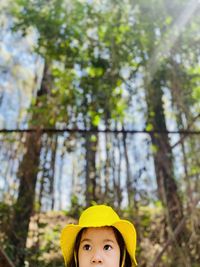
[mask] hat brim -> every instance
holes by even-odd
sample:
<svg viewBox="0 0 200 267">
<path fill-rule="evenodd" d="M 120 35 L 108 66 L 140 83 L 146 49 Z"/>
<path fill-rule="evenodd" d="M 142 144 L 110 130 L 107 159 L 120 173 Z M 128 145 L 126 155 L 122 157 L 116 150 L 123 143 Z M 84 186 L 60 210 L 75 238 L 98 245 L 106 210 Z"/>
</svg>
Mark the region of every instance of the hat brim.
<svg viewBox="0 0 200 267">
<path fill-rule="evenodd" d="M 99 227 L 108 226 L 112 226 L 116 228 L 121 234 L 124 240 L 126 247 L 131 259 L 132 263 L 132 267 L 137 265 L 136 258 L 135 260 L 136 240 L 136 231 L 134 227 L 129 221 L 125 220 L 120 220 L 110 225 L 106 225 L 98 226 Z M 81 229 L 86 228 L 88 227 L 86 227 L 78 225 L 70 224 L 66 226 L 65 226 L 61 234 L 61 248 L 64 258 L 66 266 L 67 265 L 68 265 L 72 258 L 73 254 L 74 247 L 76 239 L 77 236 Z"/>
<path fill-rule="evenodd" d="M 81 229 L 83 228 L 85 228 L 78 225 L 71 224 L 64 227 L 61 233 L 61 248 L 65 262 L 66 266 L 69 263 L 72 257 L 73 253 L 74 246 L 75 244 L 76 238 Z"/>
<path fill-rule="evenodd" d="M 119 221 L 114 223 L 113 225 L 121 234 L 123 238 L 128 252 L 132 262 L 132 267 L 137 265 L 137 262 L 135 257 L 136 245 L 136 231 L 133 225 L 129 221 L 125 220 L 121 220 Z"/>
</svg>

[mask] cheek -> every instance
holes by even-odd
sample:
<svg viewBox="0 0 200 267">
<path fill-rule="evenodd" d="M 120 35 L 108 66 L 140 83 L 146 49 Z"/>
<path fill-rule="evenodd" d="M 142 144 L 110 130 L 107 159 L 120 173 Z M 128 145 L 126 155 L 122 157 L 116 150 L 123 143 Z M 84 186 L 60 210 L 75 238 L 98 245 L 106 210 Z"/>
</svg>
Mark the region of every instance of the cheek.
<svg viewBox="0 0 200 267">
<path fill-rule="evenodd" d="M 120 265 L 120 249 L 118 249 L 114 251 L 109 255 L 109 257 L 107 258 L 109 262 L 109 266 L 112 267 L 119 267 Z"/>
<path fill-rule="evenodd" d="M 120 249 L 119 249 L 115 251 L 115 255 L 113 257 L 115 261 L 116 266 L 119 266 L 120 264 Z"/>
<path fill-rule="evenodd" d="M 78 256 L 77 254 L 79 265 L 80 263 L 82 258 L 82 254 L 79 250 L 78 252 Z"/>
<path fill-rule="evenodd" d="M 85 252 L 80 250 L 79 249 L 78 253 L 77 257 L 78 255 L 78 259 L 79 267 L 85 266 L 83 265 L 88 261 L 88 257 L 87 254 L 83 253 Z"/>
<path fill-rule="evenodd" d="M 120 248 L 116 254 L 115 259 L 116 257 L 116 262 L 118 265 L 119 267 L 120 263 Z"/>
</svg>

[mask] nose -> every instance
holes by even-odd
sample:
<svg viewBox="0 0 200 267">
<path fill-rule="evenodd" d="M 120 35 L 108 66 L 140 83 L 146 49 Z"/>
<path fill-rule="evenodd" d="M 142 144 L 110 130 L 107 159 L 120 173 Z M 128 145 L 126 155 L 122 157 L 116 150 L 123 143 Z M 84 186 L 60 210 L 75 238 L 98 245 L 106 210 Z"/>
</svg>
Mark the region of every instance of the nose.
<svg viewBox="0 0 200 267">
<path fill-rule="evenodd" d="M 96 251 L 93 255 L 91 259 L 92 264 L 93 263 L 96 263 L 101 264 L 102 262 L 102 257 L 99 252 Z"/>
</svg>

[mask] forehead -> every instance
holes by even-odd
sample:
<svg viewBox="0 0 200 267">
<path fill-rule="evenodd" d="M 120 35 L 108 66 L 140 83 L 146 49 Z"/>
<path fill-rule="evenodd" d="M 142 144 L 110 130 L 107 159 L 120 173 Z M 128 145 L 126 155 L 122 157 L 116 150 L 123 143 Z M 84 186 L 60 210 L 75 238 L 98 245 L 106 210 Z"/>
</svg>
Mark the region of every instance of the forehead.
<svg viewBox="0 0 200 267">
<path fill-rule="evenodd" d="M 81 239 L 86 238 L 90 238 L 88 239 L 95 237 L 107 238 L 111 238 L 116 241 L 116 239 L 114 231 L 112 227 L 106 226 L 104 227 L 93 227 L 84 229 L 84 231 L 83 231 Z"/>
</svg>

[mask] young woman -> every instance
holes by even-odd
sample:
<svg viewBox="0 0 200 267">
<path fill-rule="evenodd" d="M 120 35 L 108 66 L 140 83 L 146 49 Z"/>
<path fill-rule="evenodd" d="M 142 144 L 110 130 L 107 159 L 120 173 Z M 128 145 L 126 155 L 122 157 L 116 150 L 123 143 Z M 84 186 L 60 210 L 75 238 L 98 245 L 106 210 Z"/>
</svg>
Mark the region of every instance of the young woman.
<svg viewBox="0 0 200 267">
<path fill-rule="evenodd" d="M 90 207 L 83 212 L 80 217 L 78 225 L 70 224 L 66 225 L 61 234 L 61 247 L 66 266 L 69 267 L 133 267 L 137 265 L 135 257 L 136 243 L 136 233 L 134 225 L 129 221 L 120 219 L 116 212 L 111 207 L 104 205 L 96 205 Z"/>
</svg>

